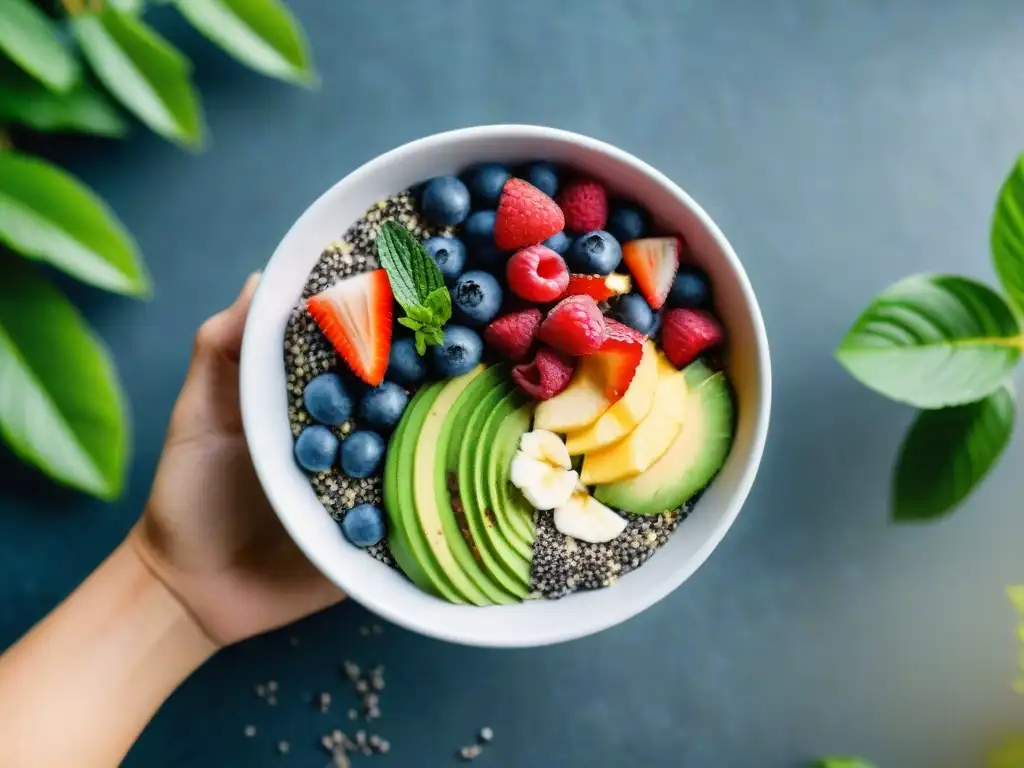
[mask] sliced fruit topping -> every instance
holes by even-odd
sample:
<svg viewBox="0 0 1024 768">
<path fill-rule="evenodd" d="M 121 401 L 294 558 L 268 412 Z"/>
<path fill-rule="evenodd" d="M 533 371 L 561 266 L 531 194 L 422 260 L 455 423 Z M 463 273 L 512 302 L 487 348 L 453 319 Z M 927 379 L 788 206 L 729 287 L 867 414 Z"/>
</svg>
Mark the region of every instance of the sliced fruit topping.
<svg viewBox="0 0 1024 768">
<path fill-rule="evenodd" d="M 676 367 L 682 368 L 688 365 L 707 350 L 718 345 L 724 340 L 725 334 L 724 329 L 715 317 L 705 310 L 680 308 L 667 311 L 663 319 L 662 342 L 665 353 Z"/>
<path fill-rule="evenodd" d="M 591 496 L 585 486 L 579 486 L 572 494 L 566 503 L 554 509 L 553 523 L 559 532 L 572 538 L 591 543 L 603 543 L 613 540 L 625 530 L 628 521 Z"/>
<path fill-rule="evenodd" d="M 513 250 L 540 243 L 563 229 L 565 225 L 564 213 L 551 198 L 535 187 L 522 179 L 513 178 L 506 181 L 499 199 L 494 228 L 495 245 L 501 250 Z"/>
<path fill-rule="evenodd" d="M 569 281 L 569 273 L 565 263 L 561 256 L 551 249 L 543 245 L 535 245 L 518 250 L 509 260 L 506 265 L 506 277 L 509 288 L 514 294 L 525 300 L 540 303 L 552 302 L 564 293 Z"/>
<path fill-rule="evenodd" d="M 606 337 L 597 353 L 593 355 L 595 368 L 600 372 L 600 377 L 603 381 L 605 394 L 612 403 L 618 401 L 628 389 L 641 362 L 645 337 L 636 330 L 614 320 L 606 320 Z"/>
<path fill-rule="evenodd" d="M 606 190 L 599 182 L 589 179 L 580 179 L 571 182 L 565 186 L 559 194 L 557 200 L 564 214 L 566 228 L 578 232 L 585 232 L 604 229 L 608 216 L 608 202 Z"/>
<path fill-rule="evenodd" d="M 616 273 L 605 275 L 594 275 L 576 274 L 570 275 L 564 296 L 581 295 L 588 295 L 596 301 L 605 301 L 618 295 L 626 294 L 631 290 L 632 282 L 628 275 Z"/>
<path fill-rule="evenodd" d="M 677 237 L 659 237 L 630 241 L 623 246 L 623 259 L 633 276 L 641 293 L 653 309 L 660 309 L 666 300 L 678 270 L 683 246 L 682 240 Z"/>
<path fill-rule="evenodd" d="M 594 299 L 588 296 L 571 296 L 558 303 L 548 314 L 541 326 L 538 335 L 541 340 L 567 354 L 576 356 L 592 354 L 602 346 L 605 338 L 605 320 Z"/>
<path fill-rule="evenodd" d="M 307 300 L 307 309 L 339 355 L 359 378 L 373 386 L 380 384 L 388 366 L 392 332 L 393 296 L 387 274 L 382 268 L 345 279 Z"/>
<path fill-rule="evenodd" d="M 520 490 L 529 503 L 539 510 L 553 509 L 566 503 L 580 482 L 577 472 L 571 469 L 567 451 L 557 435 L 542 430 L 540 435 L 536 431 L 524 434 L 520 441 L 520 448 L 512 460 L 510 478 L 511 483 Z"/>
<path fill-rule="evenodd" d="M 568 385 L 563 392 L 538 404 L 535 414 L 534 427 L 540 428 L 563 434 L 584 429 L 596 421 L 613 405 L 605 394 L 601 373 L 594 364 L 594 356 L 581 358 Z"/>
<path fill-rule="evenodd" d="M 513 366 L 511 374 L 512 378 L 521 389 L 535 399 L 546 400 L 557 395 L 566 389 L 572 377 L 575 366 L 574 361 L 551 347 L 541 344 L 532 362 Z"/>
<path fill-rule="evenodd" d="M 520 362 L 528 357 L 541 323 L 542 317 L 541 311 L 534 307 L 509 313 L 492 321 L 485 330 L 484 339 L 487 344 L 503 356 L 514 362 Z"/>
</svg>

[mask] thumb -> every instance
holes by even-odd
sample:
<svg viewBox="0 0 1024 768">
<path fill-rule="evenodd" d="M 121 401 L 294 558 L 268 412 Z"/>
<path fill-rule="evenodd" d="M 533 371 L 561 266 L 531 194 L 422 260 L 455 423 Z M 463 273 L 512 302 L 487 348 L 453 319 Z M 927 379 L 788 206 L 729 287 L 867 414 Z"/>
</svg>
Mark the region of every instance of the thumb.
<svg viewBox="0 0 1024 768">
<path fill-rule="evenodd" d="M 260 272 L 255 272 L 247 279 L 240 294 L 232 305 L 206 321 L 200 328 L 196 336 L 195 355 L 198 358 L 214 356 L 223 357 L 235 362 L 239 359 L 246 319 L 251 300 L 260 279 Z"/>
</svg>

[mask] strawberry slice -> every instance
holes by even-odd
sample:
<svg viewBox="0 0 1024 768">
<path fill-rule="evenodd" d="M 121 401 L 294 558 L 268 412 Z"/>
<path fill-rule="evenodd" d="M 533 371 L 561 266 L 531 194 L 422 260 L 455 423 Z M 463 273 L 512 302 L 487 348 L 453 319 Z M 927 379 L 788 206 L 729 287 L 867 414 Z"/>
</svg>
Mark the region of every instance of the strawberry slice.
<svg viewBox="0 0 1024 768">
<path fill-rule="evenodd" d="M 392 334 L 393 294 L 387 274 L 383 268 L 345 279 L 307 300 L 307 308 L 325 336 L 357 376 L 371 386 L 380 385 L 388 365 Z"/>
<path fill-rule="evenodd" d="M 614 273 L 606 275 L 592 275 L 576 274 L 570 275 L 567 289 L 561 298 L 573 295 L 589 295 L 596 301 L 605 301 L 615 296 L 627 293 L 631 290 L 631 279 L 628 275 Z"/>
<path fill-rule="evenodd" d="M 679 237 L 641 238 L 622 245 L 623 259 L 633 276 L 641 293 L 653 309 L 660 309 L 666 300 L 679 267 L 683 244 Z"/>
<path fill-rule="evenodd" d="M 625 325 L 607 318 L 605 339 L 599 350 L 590 357 L 601 372 L 605 394 L 614 405 L 625 393 L 633 379 L 642 357 L 645 336 Z"/>
</svg>

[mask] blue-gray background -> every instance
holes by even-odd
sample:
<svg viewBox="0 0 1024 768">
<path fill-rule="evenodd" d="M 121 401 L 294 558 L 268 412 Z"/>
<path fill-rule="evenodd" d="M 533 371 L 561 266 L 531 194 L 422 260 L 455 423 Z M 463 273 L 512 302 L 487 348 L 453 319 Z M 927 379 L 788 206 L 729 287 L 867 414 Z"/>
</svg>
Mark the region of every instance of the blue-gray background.
<svg viewBox="0 0 1024 768">
<path fill-rule="evenodd" d="M 149 16 L 194 59 L 213 140 L 208 152 L 192 157 L 139 129 L 130 143 L 58 142 L 47 149 L 102 193 L 139 238 L 155 277 L 158 294 L 146 305 L 76 289 L 76 299 L 114 350 L 133 406 L 136 453 L 127 497 L 108 506 L 52 489 L 6 457 L 0 459 L 0 647 L 10 642 L 72 589 L 123 536 L 145 500 L 166 422 L 199 322 L 231 300 L 246 275 L 264 262 L 295 217 L 324 189 L 367 159 L 404 141 L 443 129 L 488 122 L 532 122 L 578 130 L 618 144 L 667 172 L 702 203 L 731 238 L 759 294 L 772 344 L 776 395 L 769 443 L 755 489 L 731 534 L 694 578 L 669 598 L 626 625 L 566 646 L 518 652 L 492 652 L 444 645 L 387 626 L 380 637 L 359 635 L 368 615 L 351 604 L 221 654 L 189 681 L 161 712 L 126 762 L 130 766 L 324 766 L 314 740 L 341 720 L 349 702 L 336 668 L 343 659 L 385 663 L 388 670 L 380 732 L 393 742 L 390 765 L 440 767 L 484 724 L 498 733 L 481 766 L 685 766 L 689 768 L 794 768 L 819 753 L 858 752 L 887 768 L 960 768 L 982 764 L 984 752 L 1006 732 L 1024 728 L 1024 702 L 1009 688 L 1017 666 L 1015 621 L 1003 588 L 1024 576 L 1024 514 L 1020 506 L 1024 445 L 1017 439 L 991 479 L 955 517 L 938 525 L 896 528 L 885 521 L 891 459 L 911 413 L 860 388 L 832 361 L 831 350 L 872 293 L 911 271 L 956 271 L 991 280 L 986 234 L 995 192 L 1024 141 L 1024 7 L 1016 0 L 803 0 L 515 0 L 331 0 L 292 0 L 308 31 L 324 85 L 316 94 L 290 88 L 244 71 L 163 9 Z M 254 699 L 251 685 L 273 677 L 281 686 L 276 709 Z M 321 689 L 335 692 L 333 715 L 313 711 L 307 697 Z M 282 737 L 294 745 L 285 758 L 272 747 Z M 247 723 L 260 727 L 256 740 L 242 738 Z"/>
</svg>

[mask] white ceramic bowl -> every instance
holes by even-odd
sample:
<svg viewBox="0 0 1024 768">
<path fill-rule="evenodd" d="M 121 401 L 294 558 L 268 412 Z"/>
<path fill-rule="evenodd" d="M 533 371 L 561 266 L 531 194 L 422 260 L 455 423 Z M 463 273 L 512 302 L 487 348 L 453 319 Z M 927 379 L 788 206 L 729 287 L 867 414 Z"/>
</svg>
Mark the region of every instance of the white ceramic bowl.
<svg viewBox="0 0 1024 768">
<path fill-rule="evenodd" d="M 452 131 L 417 140 L 377 157 L 343 178 L 311 205 L 288 232 L 269 261 L 250 309 L 241 357 L 241 401 L 245 432 L 258 476 L 271 503 L 289 534 L 314 564 L 351 597 L 389 621 L 432 637 L 478 646 L 525 647 L 570 640 L 613 626 L 643 611 L 684 582 L 700 566 L 725 535 L 748 495 L 761 459 L 769 421 L 771 382 L 768 344 L 760 310 L 741 263 L 719 228 L 690 196 L 661 173 L 626 152 L 592 138 L 546 127 L 498 125 Z M 288 419 L 282 345 L 287 319 L 324 247 L 337 238 L 375 202 L 433 176 L 454 173 L 480 161 L 520 162 L 535 159 L 562 163 L 603 180 L 613 191 L 642 202 L 662 229 L 680 232 L 712 280 L 717 312 L 729 331 L 728 373 L 737 395 L 738 422 L 735 440 L 726 464 L 691 514 L 654 558 L 607 589 L 572 595 L 558 601 L 532 600 L 519 605 L 484 608 L 451 604 L 420 591 L 399 572 L 388 568 L 346 542 L 334 520 L 321 507 L 304 473 L 295 465 Z"/>
</svg>

